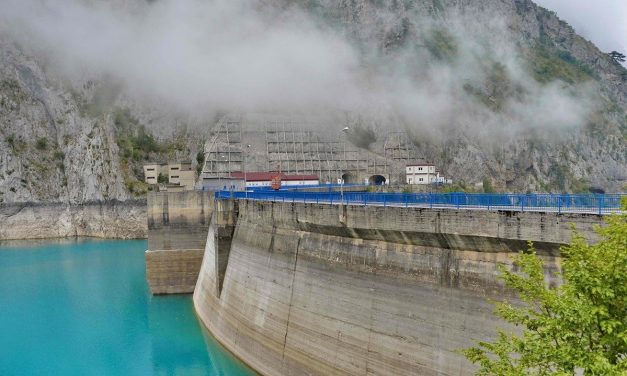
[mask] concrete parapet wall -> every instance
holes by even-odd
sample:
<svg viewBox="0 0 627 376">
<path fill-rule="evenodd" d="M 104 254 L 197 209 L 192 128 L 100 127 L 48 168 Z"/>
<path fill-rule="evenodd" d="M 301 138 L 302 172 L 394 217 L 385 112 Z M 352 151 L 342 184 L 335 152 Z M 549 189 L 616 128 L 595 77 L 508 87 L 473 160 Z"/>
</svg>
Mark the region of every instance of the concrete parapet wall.
<svg viewBox="0 0 627 376">
<path fill-rule="evenodd" d="M 259 372 L 268 375 L 340 375 L 468 375 L 474 370 L 457 350 L 470 346 L 474 341 L 494 338 L 496 328 L 492 305 L 486 300 L 503 298 L 507 294 L 496 278 L 498 262 L 507 263 L 512 252 L 524 248 L 528 240 L 535 241 L 547 263 L 547 271 L 559 268 L 559 245 L 568 242 L 571 235 L 569 223 L 574 223 L 584 236 L 594 240 L 592 225 L 602 223 L 599 216 L 587 215 L 440 210 L 239 201 L 236 223 L 228 251 L 217 235 L 221 230 L 217 220 L 210 226 L 203 263 L 194 295 L 195 308 L 203 323 L 224 345 Z M 223 282 L 219 283 L 221 265 L 226 265 Z"/>
<path fill-rule="evenodd" d="M 184 192 L 152 192 L 148 194 L 147 203 L 148 243 L 148 249 L 153 250 L 176 249 L 204 249 L 208 227 L 213 209 L 214 198 L 208 192 L 192 191 Z"/>
<path fill-rule="evenodd" d="M 147 199 L 148 249 L 146 253 L 146 275 L 152 294 L 192 293 L 197 279 L 201 264 L 214 203 L 213 197 L 207 192 L 188 191 L 184 192 L 150 192 Z"/>
</svg>

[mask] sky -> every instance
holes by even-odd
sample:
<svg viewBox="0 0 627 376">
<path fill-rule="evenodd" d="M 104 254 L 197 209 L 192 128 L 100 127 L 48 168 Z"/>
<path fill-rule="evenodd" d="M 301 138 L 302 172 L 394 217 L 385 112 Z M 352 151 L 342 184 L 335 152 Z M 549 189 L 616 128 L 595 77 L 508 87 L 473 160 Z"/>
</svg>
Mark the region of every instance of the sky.
<svg viewBox="0 0 627 376">
<path fill-rule="evenodd" d="M 598 46 L 602 51 L 607 52 L 615 50 L 627 54 L 627 0 L 534 0 L 540 5 L 557 13 L 559 17 L 574 27 L 577 33 L 590 40 Z"/>
</svg>

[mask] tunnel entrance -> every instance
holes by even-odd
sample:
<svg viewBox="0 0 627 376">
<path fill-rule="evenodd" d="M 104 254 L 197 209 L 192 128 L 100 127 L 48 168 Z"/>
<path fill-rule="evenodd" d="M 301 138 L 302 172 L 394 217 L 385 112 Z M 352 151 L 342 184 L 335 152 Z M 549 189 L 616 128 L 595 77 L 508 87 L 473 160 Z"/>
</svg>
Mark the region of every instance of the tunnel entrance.
<svg viewBox="0 0 627 376">
<path fill-rule="evenodd" d="M 350 172 L 345 172 L 341 177 L 342 181 L 343 179 L 344 184 L 355 184 L 359 183 L 359 182 L 356 175 L 355 174 Z"/>
<path fill-rule="evenodd" d="M 368 184 L 370 185 L 374 185 L 378 186 L 381 185 L 385 185 L 386 181 L 386 179 L 384 176 L 380 175 L 372 175 L 368 180 Z"/>
</svg>

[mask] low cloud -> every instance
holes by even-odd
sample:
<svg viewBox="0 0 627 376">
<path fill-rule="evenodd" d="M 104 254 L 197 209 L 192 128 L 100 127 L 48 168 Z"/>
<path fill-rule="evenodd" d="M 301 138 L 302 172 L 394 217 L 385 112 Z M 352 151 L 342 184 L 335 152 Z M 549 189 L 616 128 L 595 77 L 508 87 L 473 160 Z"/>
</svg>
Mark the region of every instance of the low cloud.
<svg viewBox="0 0 627 376">
<path fill-rule="evenodd" d="M 575 93 L 559 82 L 548 85 L 537 84 L 521 66 L 515 46 L 510 39 L 505 22 L 484 14 L 449 15 L 445 22 L 414 15 L 407 32 L 415 39 L 385 53 L 380 53 L 381 47 L 376 40 L 365 48 L 354 40 L 345 29 L 319 22 L 297 7 L 270 6 L 266 3 L 243 0 L 166 0 L 139 4 L 135 7 L 113 7 L 108 3 L 67 0 L 61 7 L 53 0 L 1 0 L 0 30 L 47 59 L 50 65 L 70 78 L 109 77 L 121 83 L 128 94 L 139 101 L 144 98 L 169 104 L 178 110 L 209 117 L 216 111 L 338 113 L 358 113 L 380 125 L 392 124 L 440 133 L 452 128 L 469 128 L 488 133 L 492 130 L 511 132 L 532 128 L 560 129 L 581 126 L 593 105 L 584 89 Z M 496 78 L 489 76 L 496 70 L 510 92 L 485 94 L 486 89 Z M 398 26 L 396 15 L 382 11 L 380 18 Z M 425 39 L 436 46 L 425 45 Z"/>
</svg>

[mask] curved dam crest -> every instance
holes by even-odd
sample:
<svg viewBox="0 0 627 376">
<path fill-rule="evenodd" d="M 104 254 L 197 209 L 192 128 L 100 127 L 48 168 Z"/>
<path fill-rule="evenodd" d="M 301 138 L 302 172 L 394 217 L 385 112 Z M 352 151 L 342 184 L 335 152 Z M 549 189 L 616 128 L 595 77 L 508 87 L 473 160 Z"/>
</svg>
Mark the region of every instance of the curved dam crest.
<svg viewBox="0 0 627 376">
<path fill-rule="evenodd" d="M 497 279 L 497 263 L 510 263 L 510 254 L 527 247 L 527 241 L 533 241 L 540 255 L 545 259 L 547 277 L 560 266 L 559 246 L 570 241 L 572 222 L 587 239 L 597 239 L 592 227 L 603 222 L 599 215 L 435 209 L 375 207 L 357 205 L 337 205 L 218 200 L 214 202 L 203 259 L 194 293 L 194 304 L 199 317 L 212 334 L 237 356 L 263 375 L 323 375 L 338 374 L 361 375 L 471 375 L 474 368 L 457 352 L 479 340 L 494 338 L 496 330 L 493 306 L 487 299 L 501 299 L 510 296 Z"/>
</svg>

